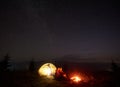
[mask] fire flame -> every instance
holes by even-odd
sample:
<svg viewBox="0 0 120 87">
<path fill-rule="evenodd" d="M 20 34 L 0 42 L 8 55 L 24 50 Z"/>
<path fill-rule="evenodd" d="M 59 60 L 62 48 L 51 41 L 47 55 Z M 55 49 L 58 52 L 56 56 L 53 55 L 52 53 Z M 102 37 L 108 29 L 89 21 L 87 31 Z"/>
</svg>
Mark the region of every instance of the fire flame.
<svg viewBox="0 0 120 87">
<path fill-rule="evenodd" d="M 78 76 L 73 76 L 70 78 L 73 82 L 77 82 L 77 83 L 81 81 L 81 78 Z"/>
</svg>

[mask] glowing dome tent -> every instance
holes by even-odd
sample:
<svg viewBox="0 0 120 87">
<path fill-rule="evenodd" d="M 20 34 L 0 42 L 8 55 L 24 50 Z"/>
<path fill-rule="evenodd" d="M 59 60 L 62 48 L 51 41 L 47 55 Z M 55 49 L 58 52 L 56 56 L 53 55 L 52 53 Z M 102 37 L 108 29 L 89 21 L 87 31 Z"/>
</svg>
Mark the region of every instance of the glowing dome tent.
<svg viewBox="0 0 120 87">
<path fill-rule="evenodd" d="M 56 68 L 54 64 L 50 63 L 46 63 L 44 64 L 39 68 L 38 72 L 40 75 L 41 76 L 54 76 L 56 72 Z"/>
</svg>

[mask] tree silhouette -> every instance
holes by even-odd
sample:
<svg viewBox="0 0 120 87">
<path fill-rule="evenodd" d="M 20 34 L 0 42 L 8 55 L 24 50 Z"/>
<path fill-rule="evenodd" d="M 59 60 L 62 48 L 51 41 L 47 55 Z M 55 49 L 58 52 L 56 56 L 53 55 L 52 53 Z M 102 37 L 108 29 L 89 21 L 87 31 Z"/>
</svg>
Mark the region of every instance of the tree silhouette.
<svg viewBox="0 0 120 87">
<path fill-rule="evenodd" d="M 112 85 L 111 83 L 112 87 L 114 86 L 115 87 L 120 87 L 120 82 L 119 84 L 120 78 L 120 68 L 112 59 L 111 67 L 112 65 L 111 69 L 112 67 Z"/>
<path fill-rule="evenodd" d="M 111 67 L 112 71 L 115 72 L 119 70 L 120 69 L 118 65 L 112 60 Z"/>
<path fill-rule="evenodd" d="M 35 70 L 35 61 L 32 59 L 29 64 L 29 71 L 34 72 Z"/>
<path fill-rule="evenodd" d="M 4 58 L 0 63 L 0 71 L 4 71 L 2 72 L 6 71 L 9 71 L 9 67 L 11 66 L 10 62 L 10 58 L 8 54 L 7 53 L 4 57 Z"/>
</svg>

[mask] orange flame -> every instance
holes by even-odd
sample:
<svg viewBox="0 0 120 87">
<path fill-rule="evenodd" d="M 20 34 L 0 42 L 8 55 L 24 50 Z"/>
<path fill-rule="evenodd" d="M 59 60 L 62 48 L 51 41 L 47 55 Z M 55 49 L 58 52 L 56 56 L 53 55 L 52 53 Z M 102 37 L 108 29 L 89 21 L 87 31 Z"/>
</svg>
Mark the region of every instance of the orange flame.
<svg viewBox="0 0 120 87">
<path fill-rule="evenodd" d="M 70 78 L 73 82 L 77 82 L 77 83 L 81 81 L 81 78 L 78 76 L 73 76 Z"/>
</svg>

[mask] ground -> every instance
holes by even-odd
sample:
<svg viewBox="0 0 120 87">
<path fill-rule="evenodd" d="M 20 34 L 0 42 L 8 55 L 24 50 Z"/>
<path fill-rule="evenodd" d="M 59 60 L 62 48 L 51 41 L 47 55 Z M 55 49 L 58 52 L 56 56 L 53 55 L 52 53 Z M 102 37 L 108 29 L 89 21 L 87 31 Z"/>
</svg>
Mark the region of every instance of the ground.
<svg viewBox="0 0 120 87">
<path fill-rule="evenodd" d="M 108 73 L 103 73 L 101 72 L 97 73 L 94 79 L 88 82 L 82 82 L 75 84 L 77 83 L 72 83 L 71 81 L 67 80 L 59 80 L 53 79 L 42 77 L 41 78 L 37 72 L 21 71 L 13 71 L 11 72 L 5 72 L 0 74 L 0 87 L 114 87 L 112 86 L 116 87 L 119 87 L 120 85 L 118 84 L 115 86 L 113 85 L 115 84 L 114 81 L 112 85 L 112 82 L 111 77 L 107 77 Z"/>
</svg>

